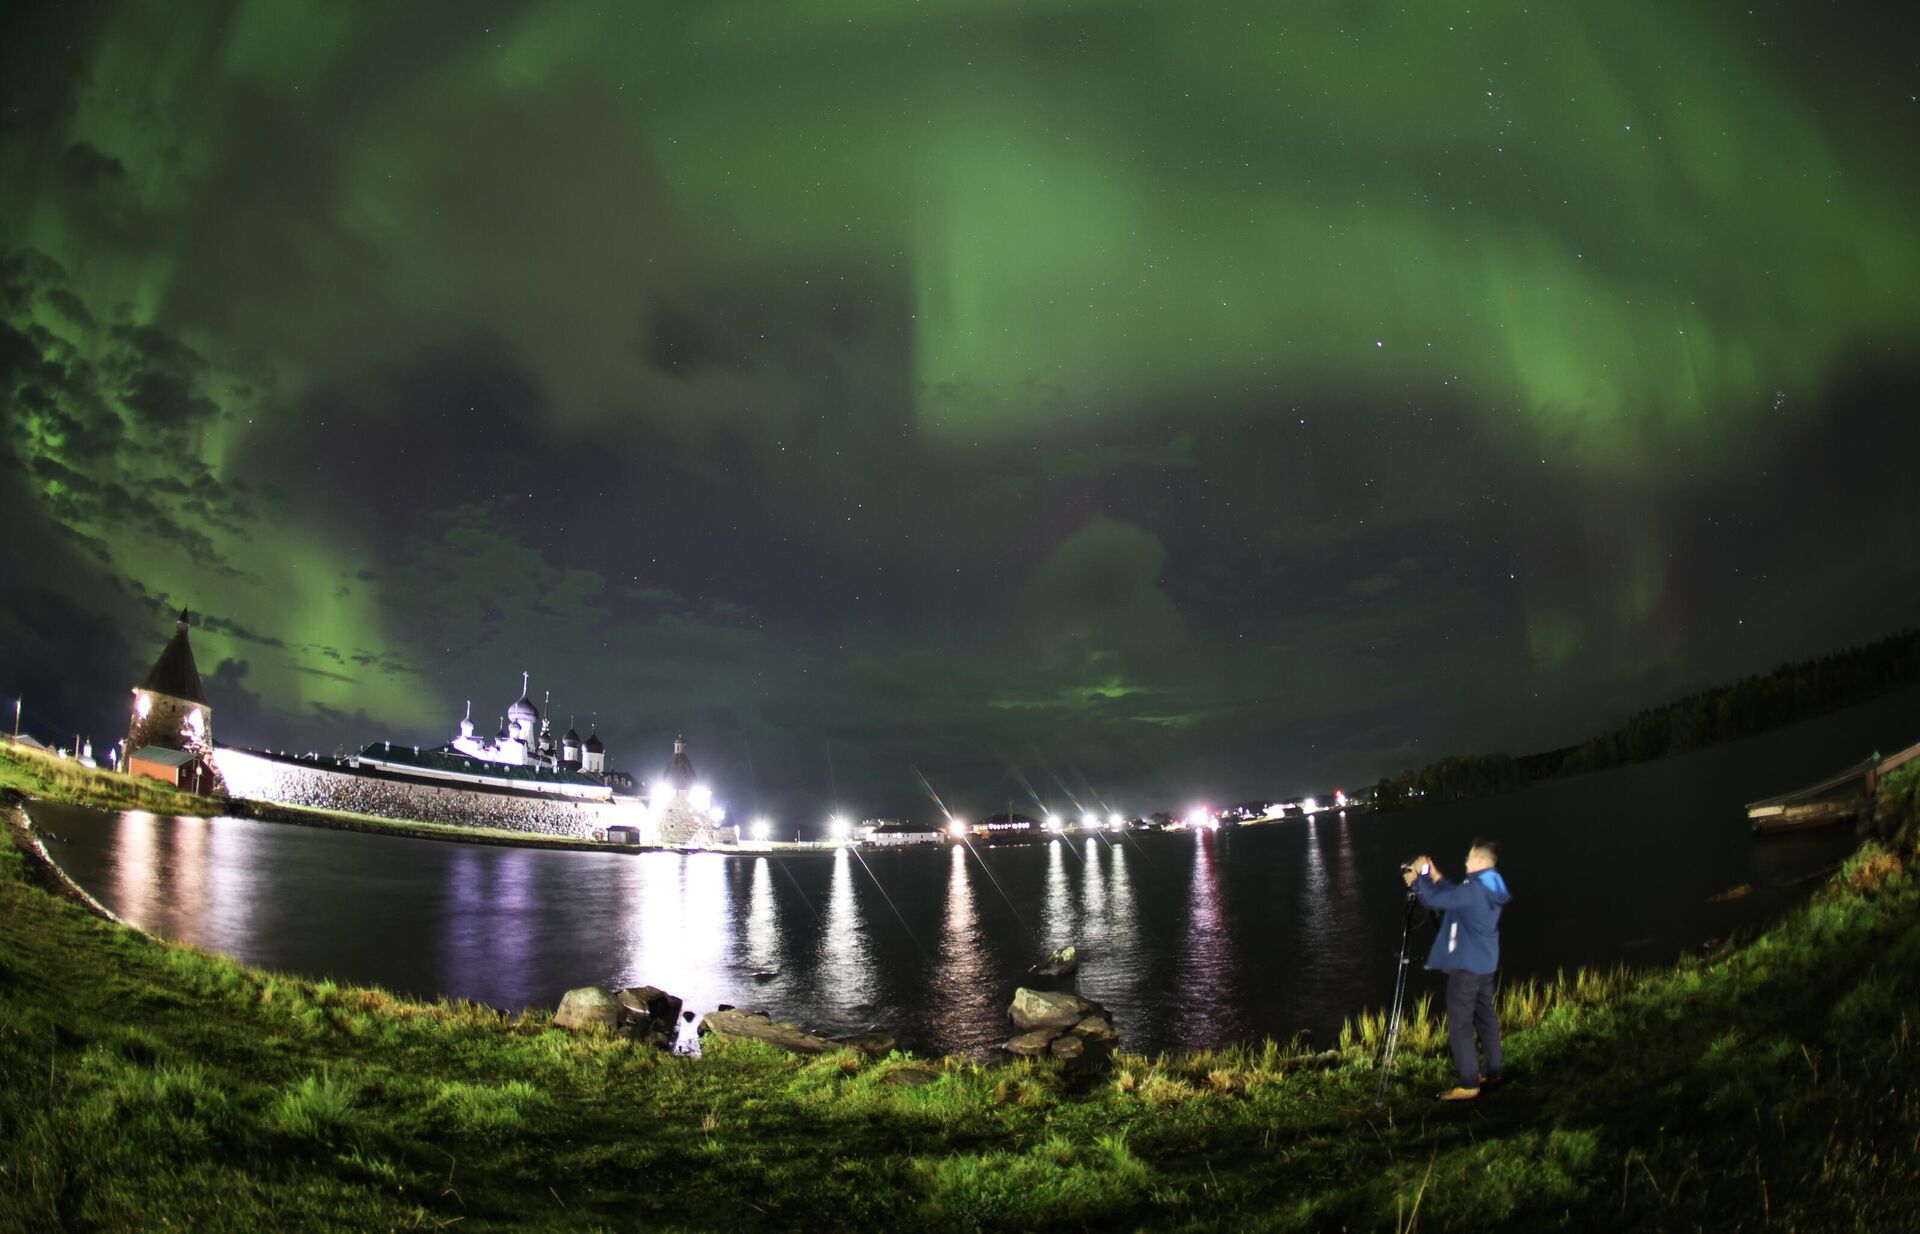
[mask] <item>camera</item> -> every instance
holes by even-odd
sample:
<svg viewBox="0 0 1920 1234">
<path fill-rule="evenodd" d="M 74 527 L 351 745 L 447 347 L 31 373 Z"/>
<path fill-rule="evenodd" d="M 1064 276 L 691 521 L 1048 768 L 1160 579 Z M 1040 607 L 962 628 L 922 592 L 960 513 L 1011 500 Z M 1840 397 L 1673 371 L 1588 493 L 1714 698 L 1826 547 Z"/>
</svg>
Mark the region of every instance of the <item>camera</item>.
<svg viewBox="0 0 1920 1234">
<path fill-rule="evenodd" d="M 1415 858 L 1400 863 L 1399 869 L 1404 874 L 1418 874 L 1424 877 L 1431 872 L 1431 864 L 1424 862 L 1418 862 Z M 1416 863 L 1419 867 L 1416 871 Z"/>
</svg>

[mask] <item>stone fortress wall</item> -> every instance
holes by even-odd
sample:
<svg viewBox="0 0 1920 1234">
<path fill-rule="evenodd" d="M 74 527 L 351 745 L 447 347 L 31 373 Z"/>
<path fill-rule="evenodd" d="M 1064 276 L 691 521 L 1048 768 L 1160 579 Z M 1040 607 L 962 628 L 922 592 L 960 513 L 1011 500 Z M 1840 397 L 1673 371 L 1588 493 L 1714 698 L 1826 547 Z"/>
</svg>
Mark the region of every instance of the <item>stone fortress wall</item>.
<svg viewBox="0 0 1920 1234">
<path fill-rule="evenodd" d="M 586 838 L 614 823 L 637 823 L 637 815 L 631 806 L 590 802 L 573 802 L 418 784 L 349 773 L 342 762 L 329 757 L 301 758 L 267 755 L 225 747 L 216 749 L 212 757 L 232 796 L 326 809 L 342 810 L 407 820 Z"/>
</svg>

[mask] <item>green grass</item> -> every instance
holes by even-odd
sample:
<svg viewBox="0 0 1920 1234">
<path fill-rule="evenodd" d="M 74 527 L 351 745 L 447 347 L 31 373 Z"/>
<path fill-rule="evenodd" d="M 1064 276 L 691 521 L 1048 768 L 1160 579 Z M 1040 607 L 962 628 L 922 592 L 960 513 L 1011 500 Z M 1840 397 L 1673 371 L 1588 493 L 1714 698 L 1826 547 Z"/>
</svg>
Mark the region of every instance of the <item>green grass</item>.
<svg viewBox="0 0 1920 1234">
<path fill-rule="evenodd" d="M 1072 1077 L 1046 1061 L 787 1056 L 749 1043 L 714 1043 L 702 1060 L 675 1058 L 600 1032 L 572 1034 L 468 1004 L 408 1002 L 380 991 L 268 974 L 113 926 L 42 890 L 16 847 L 0 843 L 0 1229 L 916 1230 L 1907 1229 L 1920 1204 L 1920 1041 L 1920 887 L 1911 853 L 1864 849 L 1812 901 L 1747 946 L 1659 972 L 1577 973 L 1504 991 L 1512 1083 L 1469 1107 L 1441 1107 L 1430 1097 L 1451 1075 L 1436 1015 L 1412 1018 L 1387 1106 L 1373 1106 L 1378 1015 L 1357 1018 L 1330 1060 L 1273 1041 L 1160 1058 L 1122 1055 L 1106 1076 Z"/>
<path fill-rule="evenodd" d="M 10 743 L 0 744 L 0 790 L 10 789 L 27 796 L 95 805 L 107 809 L 137 809 L 160 813 L 199 816 L 215 815 L 223 810 L 225 801 L 185 793 L 155 780 L 86 767 L 78 761 Z"/>
</svg>

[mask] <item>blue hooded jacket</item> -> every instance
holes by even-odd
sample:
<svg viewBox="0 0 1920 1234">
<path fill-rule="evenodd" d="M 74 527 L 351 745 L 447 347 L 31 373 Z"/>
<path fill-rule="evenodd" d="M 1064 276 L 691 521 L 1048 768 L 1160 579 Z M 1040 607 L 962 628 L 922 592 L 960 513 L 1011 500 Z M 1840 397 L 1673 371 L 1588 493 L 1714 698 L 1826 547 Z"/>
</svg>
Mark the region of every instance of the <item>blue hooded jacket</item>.
<svg viewBox="0 0 1920 1234">
<path fill-rule="evenodd" d="M 1498 870 L 1491 868 L 1470 875 L 1458 885 L 1443 878 L 1416 878 L 1412 886 L 1422 906 L 1445 911 L 1439 931 L 1426 961 L 1430 970 L 1490 974 L 1499 968 L 1499 944 L 1498 925 L 1503 906 L 1512 898 Z"/>
</svg>

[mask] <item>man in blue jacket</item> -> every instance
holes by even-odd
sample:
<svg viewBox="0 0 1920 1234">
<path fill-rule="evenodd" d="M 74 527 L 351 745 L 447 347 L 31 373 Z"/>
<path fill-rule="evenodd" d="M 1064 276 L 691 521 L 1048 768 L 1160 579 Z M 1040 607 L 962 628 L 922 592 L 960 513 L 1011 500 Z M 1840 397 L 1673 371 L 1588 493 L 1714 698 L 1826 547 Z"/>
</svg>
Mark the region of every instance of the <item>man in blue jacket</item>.
<svg viewBox="0 0 1920 1234">
<path fill-rule="evenodd" d="M 1442 1100 L 1455 1101 L 1477 1098 L 1482 1087 L 1500 1083 L 1503 1056 L 1493 998 L 1499 964 L 1498 924 L 1503 907 L 1512 898 L 1497 868 L 1497 847 L 1490 841 L 1475 841 L 1466 858 L 1466 877 L 1458 885 L 1440 876 L 1429 857 L 1422 856 L 1410 863 L 1403 876 L 1422 906 L 1445 913 L 1428 958 L 1428 969 L 1447 973 L 1447 1022 L 1449 1041 L 1459 1075 L 1459 1085 L 1439 1095 Z M 1476 1049 L 1476 1032 L 1480 1051 L 1484 1052 L 1484 1070 Z"/>
</svg>

